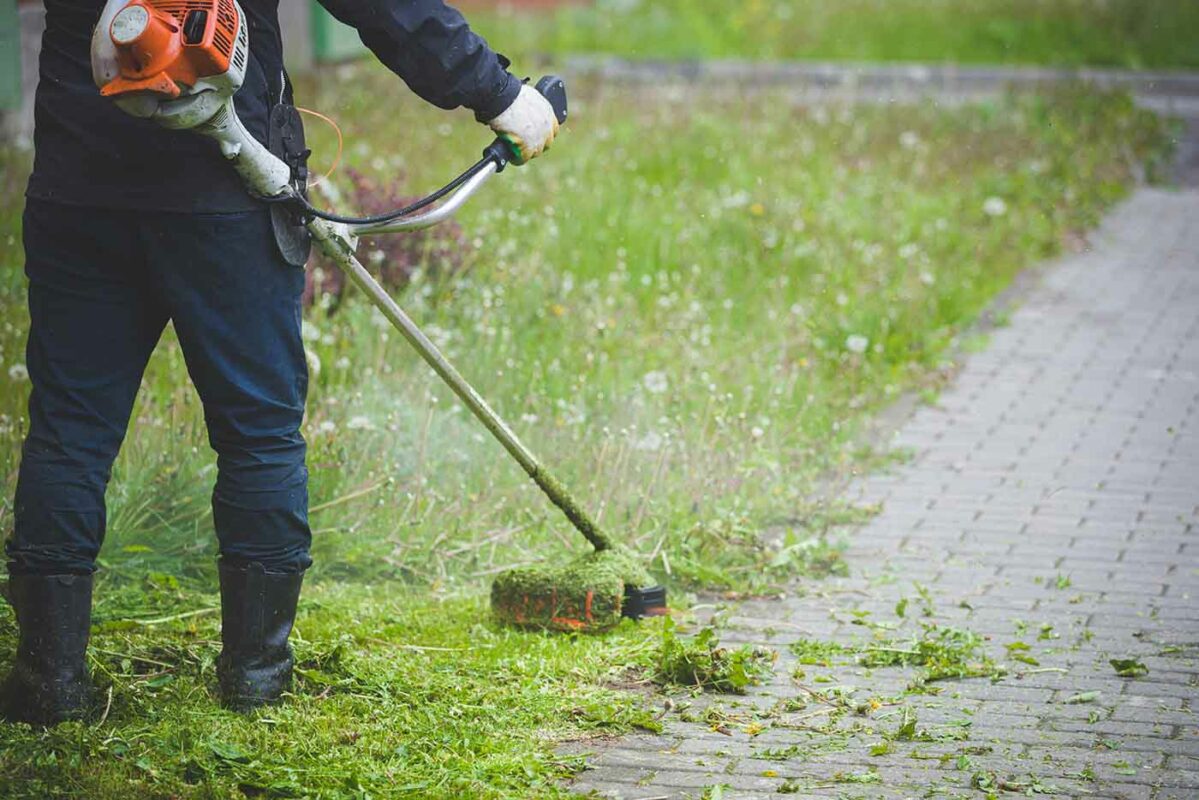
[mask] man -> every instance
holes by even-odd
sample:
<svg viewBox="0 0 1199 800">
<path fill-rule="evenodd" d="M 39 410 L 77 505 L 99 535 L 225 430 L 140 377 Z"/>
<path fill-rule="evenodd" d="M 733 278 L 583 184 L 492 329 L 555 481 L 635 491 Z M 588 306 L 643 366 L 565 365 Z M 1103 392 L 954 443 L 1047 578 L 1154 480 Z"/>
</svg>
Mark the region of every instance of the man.
<svg viewBox="0 0 1199 800">
<path fill-rule="evenodd" d="M 300 299 L 305 273 L 284 261 L 273 237 L 269 210 L 248 194 L 213 142 L 193 133 L 170 131 L 126 114 L 98 94 L 90 72 L 89 41 L 105 0 L 45 0 L 47 14 L 35 108 L 35 166 L 27 190 L 24 230 L 31 324 L 27 348 L 30 428 L 25 442 L 16 493 L 14 528 L 7 545 L 10 596 L 21 629 L 16 661 L 0 690 L 0 712 L 9 719 L 47 725 L 87 714 L 91 685 L 85 663 L 95 562 L 105 531 L 104 492 L 147 361 L 168 321 L 172 322 L 201 401 L 219 472 L 211 501 L 219 551 L 223 649 L 218 664 L 219 691 L 226 704 L 242 710 L 277 700 L 290 682 L 292 664 L 289 638 L 309 550 L 305 446 L 300 430 L 308 379 L 300 333 Z M 470 30 L 462 16 L 439 0 L 320 0 L 335 17 L 356 28 L 367 47 L 421 97 L 442 108 L 466 107 L 512 143 L 523 163 L 548 147 L 558 127 L 549 103 L 506 71 L 507 61 Z M 251 59 L 235 105 L 248 130 L 265 143 L 273 106 L 290 103 L 275 0 L 240 0 L 249 24 Z"/>
</svg>

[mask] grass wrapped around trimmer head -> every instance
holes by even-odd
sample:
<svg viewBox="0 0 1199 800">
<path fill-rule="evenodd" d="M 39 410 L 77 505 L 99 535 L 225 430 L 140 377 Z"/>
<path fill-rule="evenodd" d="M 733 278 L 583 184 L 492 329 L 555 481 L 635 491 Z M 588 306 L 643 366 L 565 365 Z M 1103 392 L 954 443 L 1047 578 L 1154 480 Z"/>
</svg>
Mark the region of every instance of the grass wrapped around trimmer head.
<svg viewBox="0 0 1199 800">
<path fill-rule="evenodd" d="M 652 578 L 636 556 L 622 547 L 594 552 L 566 565 L 556 566 L 536 565 L 509 570 L 499 575 L 494 582 L 491 591 L 491 607 L 501 622 L 521 627 L 565 631 L 598 632 L 615 626 L 621 620 L 626 587 L 646 587 L 652 585 Z"/>
</svg>

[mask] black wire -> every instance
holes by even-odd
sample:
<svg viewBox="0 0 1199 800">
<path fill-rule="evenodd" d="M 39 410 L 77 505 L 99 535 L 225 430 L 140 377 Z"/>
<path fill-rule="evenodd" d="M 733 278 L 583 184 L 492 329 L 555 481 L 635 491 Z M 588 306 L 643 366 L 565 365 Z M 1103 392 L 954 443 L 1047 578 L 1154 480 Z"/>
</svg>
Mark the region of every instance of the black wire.
<svg viewBox="0 0 1199 800">
<path fill-rule="evenodd" d="M 370 225 L 388 222 L 414 213 L 438 201 L 461 186 L 495 159 L 494 155 L 488 154 L 443 187 L 403 208 L 377 215 L 362 217 L 343 216 L 324 211 L 315 207 L 303 195 L 285 196 L 268 202 L 298 202 L 305 212 L 311 215 L 328 221 L 356 225 Z"/>
</svg>

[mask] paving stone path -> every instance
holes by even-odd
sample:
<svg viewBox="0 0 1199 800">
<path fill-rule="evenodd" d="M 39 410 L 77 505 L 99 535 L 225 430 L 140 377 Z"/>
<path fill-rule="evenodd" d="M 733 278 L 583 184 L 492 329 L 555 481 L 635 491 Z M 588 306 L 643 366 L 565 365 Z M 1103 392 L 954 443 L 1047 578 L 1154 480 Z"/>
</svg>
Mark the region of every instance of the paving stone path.
<svg viewBox="0 0 1199 800">
<path fill-rule="evenodd" d="M 723 642 L 760 644 L 780 651 L 773 679 L 744 697 L 683 698 L 665 717 L 666 732 L 575 748 L 597 754 L 575 788 L 618 798 L 755 797 L 985 797 L 988 786 L 999 796 L 1038 792 L 1038 796 L 1169 800 L 1199 796 L 1199 191 L 1142 189 L 1113 213 L 1091 239 L 1091 250 L 1049 267 L 983 352 L 972 355 L 935 405 L 921 407 L 899 431 L 896 442 L 914 455 L 904 466 L 863 479 L 852 494 L 884 509 L 848 539 L 851 577 L 824 582 L 806 595 L 779 601 L 747 601 L 719 613 Z M 853 648 L 908 641 L 930 622 L 985 636 L 985 650 L 1008 670 L 1005 676 L 931 683 L 938 695 L 907 691 L 919 667 L 864 668 L 849 654 L 830 656 L 831 666 L 798 663 L 790 645 L 802 639 L 835 642 Z M 1134 659 L 1149 670 L 1140 677 L 1117 676 L 1110 658 Z"/>
</svg>

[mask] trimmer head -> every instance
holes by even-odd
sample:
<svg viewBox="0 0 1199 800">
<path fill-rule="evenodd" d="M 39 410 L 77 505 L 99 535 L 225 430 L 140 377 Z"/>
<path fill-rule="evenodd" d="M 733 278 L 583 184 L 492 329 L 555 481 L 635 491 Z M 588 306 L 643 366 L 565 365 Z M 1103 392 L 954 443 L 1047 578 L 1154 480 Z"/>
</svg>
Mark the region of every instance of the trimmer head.
<svg viewBox="0 0 1199 800">
<path fill-rule="evenodd" d="M 636 619 L 668 614 L 664 587 L 654 585 L 650 576 L 634 555 L 620 548 L 595 552 L 566 565 L 557 567 L 533 566 L 514 569 L 500 574 L 492 585 L 491 608 L 501 622 L 519 627 L 562 631 L 597 632 L 613 627 L 624 617 Z"/>
</svg>

